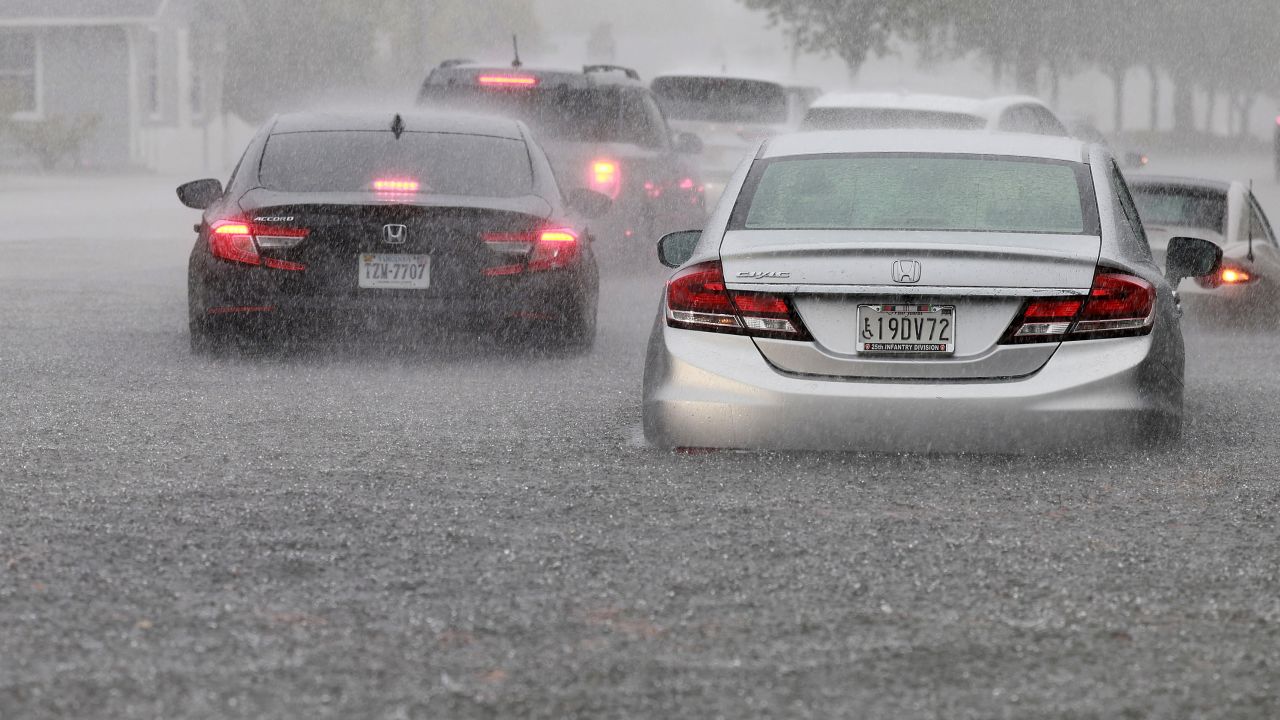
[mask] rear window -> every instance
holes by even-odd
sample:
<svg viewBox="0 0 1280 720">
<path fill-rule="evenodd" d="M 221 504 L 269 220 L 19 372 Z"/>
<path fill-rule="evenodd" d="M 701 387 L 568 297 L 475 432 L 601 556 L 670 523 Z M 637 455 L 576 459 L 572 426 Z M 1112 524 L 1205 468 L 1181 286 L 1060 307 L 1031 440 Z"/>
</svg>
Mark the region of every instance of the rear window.
<svg viewBox="0 0 1280 720">
<path fill-rule="evenodd" d="M 651 87 L 669 118 L 680 120 L 735 123 L 782 124 L 788 122 L 788 107 L 786 90 L 779 84 L 761 81 L 707 77 L 664 77 L 653 80 Z"/>
<path fill-rule="evenodd" d="M 975 231 L 1097 235 L 1099 231 L 1092 182 L 1085 164 L 985 156 L 896 154 L 874 155 L 811 156 L 774 159 L 755 164 L 734 215 L 733 229 L 839 229 Z"/>
<path fill-rule="evenodd" d="M 1227 199 L 1225 192 L 1210 189 L 1166 186 L 1129 185 L 1142 222 L 1149 225 L 1189 227 L 1209 230 L 1219 234 L 1225 234 Z"/>
<path fill-rule="evenodd" d="M 804 129 L 821 130 L 899 129 L 903 128 L 929 129 L 976 130 L 986 128 L 986 119 L 961 113 L 883 108 L 852 108 L 822 107 L 810 109 L 803 123 Z"/>
<path fill-rule="evenodd" d="M 411 180 L 419 183 L 419 192 L 432 194 L 489 197 L 513 197 L 531 194 L 533 187 L 532 167 L 527 148 L 522 140 L 463 134 L 406 132 L 398 139 L 390 132 L 341 131 L 287 133 L 272 135 L 267 142 L 260 167 L 260 181 L 268 189 L 292 192 L 343 192 L 372 190 L 374 182 L 381 179 Z"/>
<path fill-rule="evenodd" d="M 524 121 L 540 139 L 580 142 L 634 144 L 642 147 L 659 148 L 666 144 L 666 129 L 656 105 L 650 110 L 644 101 L 647 91 L 632 92 L 616 87 L 573 88 L 562 86 L 538 88 L 485 87 L 467 84 L 438 85 L 428 84 L 423 88 L 419 103 L 424 106 L 457 109 L 506 117 Z"/>
</svg>

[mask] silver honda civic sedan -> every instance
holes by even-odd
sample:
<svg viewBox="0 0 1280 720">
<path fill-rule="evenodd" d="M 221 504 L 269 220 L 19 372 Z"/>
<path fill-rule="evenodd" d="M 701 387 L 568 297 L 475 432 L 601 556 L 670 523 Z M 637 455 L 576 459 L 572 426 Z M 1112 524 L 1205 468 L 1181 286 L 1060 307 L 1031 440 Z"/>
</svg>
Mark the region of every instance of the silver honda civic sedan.
<svg viewBox="0 0 1280 720">
<path fill-rule="evenodd" d="M 1171 241 L 1165 269 L 1157 267 L 1123 177 L 1105 148 L 1065 138 L 963 131 L 813 132 L 772 138 L 737 171 L 704 231 L 670 234 L 658 244 L 661 261 L 677 269 L 667 283 L 648 351 L 642 396 L 645 437 L 662 447 L 1018 452 L 1086 445 L 1177 442 L 1182 428 L 1184 355 L 1176 282 L 1216 271 L 1222 252 L 1206 240 L 1182 237 Z"/>
</svg>

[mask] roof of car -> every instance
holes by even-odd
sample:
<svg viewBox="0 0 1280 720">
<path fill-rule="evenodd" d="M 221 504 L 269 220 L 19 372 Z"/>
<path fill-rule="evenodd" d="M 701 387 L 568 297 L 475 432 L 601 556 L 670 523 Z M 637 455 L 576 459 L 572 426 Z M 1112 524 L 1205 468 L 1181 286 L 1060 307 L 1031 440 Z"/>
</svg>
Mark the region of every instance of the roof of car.
<svg viewBox="0 0 1280 720">
<path fill-rule="evenodd" d="M 842 130 L 838 131 L 804 132 L 777 136 L 766 142 L 761 151 L 761 157 L 768 158 L 802 155 L 870 153 L 912 153 L 989 155 L 1080 162 L 1086 161 L 1089 144 L 1072 138 L 1041 135 L 954 130 Z"/>
<path fill-rule="evenodd" d="M 1169 186 L 1182 188 L 1208 190 L 1227 193 L 1233 183 L 1226 181 L 1203 178 L 1161 175 L 1143 175 L 1126 175 L 1126 182 L 1131 186 Z"/>
<path fill-rule="evenodd" d="M 654 77 L 653 81 L 668 79 L 694 79 L 719 80 L 769 84 L 781 87 L 787 87 L 786 83 L 778 80 L 762 77 L 743 76 L 721 73 L 676 72 L 666 73 Z"/>
<path fill-rule="evenodd" d="M 1045 105 L 1040 99 L 1030 96 L 1001 96 L 984 99 L 950 95 L 907 93 L 830 93 L 817 99 L 811 107 L 823 108 L 897 109 L 902 110 L 942 112 L 990 118 L 1011 106 L 1026 104 Z"/>
<path fill-rule="evenodd" d="M 515 67 L 493 63 L 458 62 L 435 68 L 428 76 L 426 82 L 433 85 L 452 84 L 464 81 L 468 84 L 473 83 L 478 75 L 485 74 L 534 76 L 540 79 L 539 86 L 560 85 L 575 88 L 587 88 L 602 85 L 644 85 L 639 79 L 627 74 L 635 72 L 619 66 L 596 66 L 597 70 L 587 71 L 591 66 L 575 68 L 535 67 L 525 66 Z"/>
<path fill-rule="evenodd" d="M 513 139 L 523 138 L 517 121 L 499 117 L 466 113 L 413 111 L 400 113 L 406 132 L 429 132 L 479 135 Z M 393 111 L 379 112 L 366 111 L 331 113 L 310 112 L 283 114 L 277 117 L 272 130 L 272 134 L 327 131 L 390 131 L 397 113 Z"/>
</svg>

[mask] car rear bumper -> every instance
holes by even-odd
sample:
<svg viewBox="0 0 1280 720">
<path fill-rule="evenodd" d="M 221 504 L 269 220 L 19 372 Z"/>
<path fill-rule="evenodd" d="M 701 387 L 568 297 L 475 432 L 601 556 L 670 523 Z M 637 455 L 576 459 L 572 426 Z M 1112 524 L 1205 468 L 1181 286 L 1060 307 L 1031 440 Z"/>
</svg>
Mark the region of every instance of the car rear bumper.
<svg viewBox="0 0 1280 720">
<path fill-rule="evenodd" d="M 751 338 L 670 328 L 660 324 L 651 339 L 644 386 L 643 412 L 645 433 L 650 442 L 663 447 L 925 451 L 1029 452 L 1142 441 L 1152 422 L 1180 418 L 1182 406 L 1181 356 L 1170 367 L 1153 356 L 1153 337 L 1064 343 L 1041 371 L 1027 377 L 995 381 L 935 382 L 875 382 L 794 376 L 781 373 L 766 363 Z"/>
<path fill-rule="evenodd" d="M 594 261 L 567 269 L 477 282 L 477 291 L 463 295 L 449 295 L 437 290 L 389 290 L 341 288 L 330 292 L 300 291 L 288 282 L 288 277 L 258 268 L 245 269 L 212 261 L 193 270 L 190 300 L 192 319 L 226 326 L 280 329 L 322 329 L 369 320 L 393 322 L 401 327 L 482 329 L 520 320 L 558 320 L 583 310 L 594 311 L 599 286 Z"/>
</svg>

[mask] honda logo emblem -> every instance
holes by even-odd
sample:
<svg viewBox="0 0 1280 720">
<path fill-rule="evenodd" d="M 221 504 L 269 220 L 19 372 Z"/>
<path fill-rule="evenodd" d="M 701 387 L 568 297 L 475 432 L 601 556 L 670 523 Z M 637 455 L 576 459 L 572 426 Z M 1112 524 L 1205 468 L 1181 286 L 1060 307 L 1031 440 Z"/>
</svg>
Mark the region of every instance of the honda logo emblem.
<svg viewBox="0 0 1280 720">
<path fill-rule="evenodd" d="M 892 267 L 893 279 L 894 283 L 907 284 L 912 284 L 918 282 L 921 276 L 921 263 L 914 260 L 899 260 L 894 262 Z"/>
<path fill-rule="evenodd" d="M 405 243 L 407 239 L 407 227 L 402 224 L 386 224 L 383 229 L 383 243 L 400 245 Z"/>
</svg>

